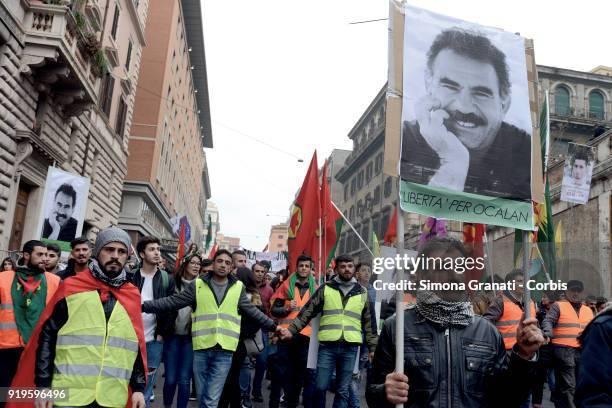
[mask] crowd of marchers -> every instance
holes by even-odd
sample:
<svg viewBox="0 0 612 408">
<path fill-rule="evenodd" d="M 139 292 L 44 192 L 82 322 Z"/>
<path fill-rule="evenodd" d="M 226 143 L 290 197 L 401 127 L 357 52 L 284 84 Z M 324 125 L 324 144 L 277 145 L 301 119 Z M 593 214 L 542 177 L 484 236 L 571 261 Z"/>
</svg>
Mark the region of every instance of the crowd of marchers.
<svg viewBox="0 0 612 408">
<path fill-rule="evenodd" d="M 162 405 L 184 408 L 194 399 L 201 408 L 245 408 L 264 403 L 271 408 L 286 407 L 325 408 L 327 392 L 334 392 L 334 408 L 358 408 L 362 403 L 361 378 L 367 374 L 366 405 L 378 408 L 402 404 L 409 407 L 542 407 L 544 384 L 548 384 L 555 407 L 612 407 L 612 308 L 606 308 L 606 299 L 583 298 L 584 286 L 579 280 L 568 281 L 565 293 L 546 293 L 538 304 L 523 305 L 520 284 L 512 291 L 470 294 L 464 291 L 419 291 L 404 294 L 403 372 L 396 372 L 396 302 L 382 305 L 379 319 L 375 311 L 376 298 L 369 265 L 355 264 L 351 256 L 339 255 L 321 280 L 311 257 L 302 253 L 288 271 L 271 272 L 268 262 L 255 262 L 249 269 L 245 252 L 219 250 L 209 259 L 196 250 L 188 252 L 170 272 L 161 255 L 160 239 L 144 236 L 135 246 L 138 262 L 132 262 L 132 241 L 126 231 L 113 227 L 100 231 L 93 244 L 83 237 L 72 241 L 69 263 L 59 270 L 60 248 L 37 241 L 25 242 L 20 260 L 4 259 L 0 278 L 0 406 L 16 407 L 26 402 L 35 407 L 149 407 L 155 399 L 154 386 L 163 363 Z M 430 258 L 466 257 L 465 249 L 458 240 L 434 237 L 423 246 L 420 255 Z M 68 390 L 63 399 L 52 401 L 42 397 L 28 402 L 7 398 L 7 387 Z M 458 282 L 464 277 L 452 270 L 421 269 L 415 278 L 444 283 Z M 504 281 L 520 281 L 523 277 L 519 270 L 509 272 Z M 531 318 L 524 317 L 525 306 L 529 308 Z M 309 365 L 309 348 L 314 354 Z"/>
</svg>

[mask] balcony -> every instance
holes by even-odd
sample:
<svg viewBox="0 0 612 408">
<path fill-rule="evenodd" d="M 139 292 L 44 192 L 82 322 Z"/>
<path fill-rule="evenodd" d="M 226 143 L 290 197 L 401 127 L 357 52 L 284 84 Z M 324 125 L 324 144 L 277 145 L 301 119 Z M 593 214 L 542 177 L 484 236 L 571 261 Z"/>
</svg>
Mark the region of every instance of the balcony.
<svg viewBox="0 0 612 408">
<path fill-rule="evenodd" d="M 97 90 L 99 89 L 100 79 L 107 67 L 106 59 L 100 50 L 94 25 L 86 15 L 96 13 L 91 6 L 85 14 L 71 10 L 66 1 L 49 4 L 40 1 L 30 0 L 26 5 L 26 11 L 24 20 L 25 38 L 25 48 L 22 60 L 22 72 L 33 76 L 37 90 L 49 94 L 67 117 L 79 115 L 97 101 Z"/>
</svg>

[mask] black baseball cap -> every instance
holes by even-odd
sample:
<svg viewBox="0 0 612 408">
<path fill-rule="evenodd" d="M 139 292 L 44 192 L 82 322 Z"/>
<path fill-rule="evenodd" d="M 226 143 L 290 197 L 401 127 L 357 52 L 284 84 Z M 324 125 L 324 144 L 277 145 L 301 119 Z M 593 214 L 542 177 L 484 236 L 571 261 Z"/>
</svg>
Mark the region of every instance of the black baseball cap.
<svg viewBox="0 0 612 408">
<path fill-rule="evenodd" d="M 581 292 L 584 290 L 584 286 L 582 281 L 578 280 L 569 280 L 567 283 L 567 289 L 575 289 Z"/>
</svg>

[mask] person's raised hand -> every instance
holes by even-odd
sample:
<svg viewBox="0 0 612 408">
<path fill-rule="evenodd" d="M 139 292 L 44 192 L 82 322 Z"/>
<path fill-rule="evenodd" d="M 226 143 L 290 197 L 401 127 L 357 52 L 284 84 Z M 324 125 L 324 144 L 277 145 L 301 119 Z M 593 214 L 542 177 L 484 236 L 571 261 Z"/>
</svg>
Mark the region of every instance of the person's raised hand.
<svg viewBox="0 0 612 408">
<path fill-rule="evenodd" d="M 386 397 L 389 402 L 395 405 L 405 403 L 408 399 L 409 384 L 408 383 L 408 377 L 404 374 L 393 372 L 387 375 L 384 384 Z"/>
</svg>

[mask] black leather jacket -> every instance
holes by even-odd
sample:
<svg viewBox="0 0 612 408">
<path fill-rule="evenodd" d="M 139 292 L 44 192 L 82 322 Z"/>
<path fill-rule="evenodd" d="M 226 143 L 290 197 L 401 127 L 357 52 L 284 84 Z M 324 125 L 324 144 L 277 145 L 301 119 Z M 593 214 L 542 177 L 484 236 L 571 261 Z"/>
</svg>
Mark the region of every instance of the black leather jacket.
<svg viewBox="0 0 612 408">
<path fill-rule="evenodd" d="M 448 330 L 424 319 L 413 307 L 405 311 L 404 348 L 404 369 L 409 381 L 409 395 L 404 407 L 429 407 L 433 408 L 466 407 L 518 407 L 526 400 L 530 387 L 530 382 L 534 380 L 536 373 L 536 362 L 524 360 L 512 351 L 508 357 L 500 334 L 492 324 L 479 316 L 475 316 L 472 324 L 466 327 L 451 326 Z M 394 371 L 395 363 L 395 314 L 385 321 L 375 354 L 366 392 L 369 407 L 392 408 L 392 404 L 386 400 L 384 385 L 386 375 Z"/>
</svg>

